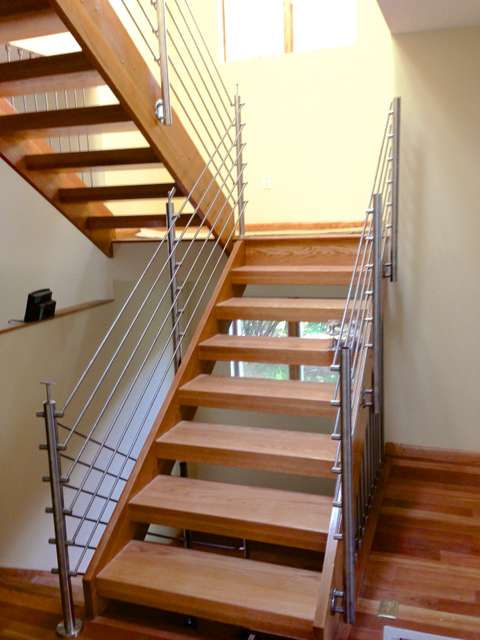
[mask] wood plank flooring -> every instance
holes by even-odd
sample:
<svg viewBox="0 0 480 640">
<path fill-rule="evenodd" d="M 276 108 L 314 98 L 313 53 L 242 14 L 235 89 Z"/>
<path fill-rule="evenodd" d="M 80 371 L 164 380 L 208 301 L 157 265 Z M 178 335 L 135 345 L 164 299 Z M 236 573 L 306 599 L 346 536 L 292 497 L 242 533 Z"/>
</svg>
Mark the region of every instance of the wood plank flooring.
<svg viewBox="0 0 480 640">
<path fill-rule="evenodd" d="M 390 474 L 387 480 L 377 528 L 359 601 L 357 623 L 351 633 L 350 640 L 382 640 L 384 626 L 392 626 L 470 640 L 480 640 L 480 465 L 464 465 L 392 457 Z M 0 638 L 53 640 L 60 610 L 55 576 L 33 572 L 6 570 L 0 570 Z M 88 624 L 82 637 L 86 640 L 144 640 L 231 639 L 238 638 L 238 632 L 230 627 L 201 622 L 197 630 L 182 628 L 182 619 L 158 614 L 143 610 L 141 616 L 134 608 L 127 624 L 121 623 L 114 610 Z M 399 616 L 395 621 L 377 617 L 380 600 L 396 600 L 399 604 Z M 76 599 L 81 603 L 81 583 L 75 582 Z"/>
<path fill-rule="evenodd" d="M 392 458 L 391 470 L 386 483 L 384 498 L 358 606 L 357 624 L 351 633 L 350 640 L 382 640 L 384 625 L 469 640 L 480 640 L 480 465 L 460 465 L 446 462 Z M 383 600 L 397 601 L 399 605 L 398 620 L 388 620 L 378 617 L 379 602 Z"/>
</svg>

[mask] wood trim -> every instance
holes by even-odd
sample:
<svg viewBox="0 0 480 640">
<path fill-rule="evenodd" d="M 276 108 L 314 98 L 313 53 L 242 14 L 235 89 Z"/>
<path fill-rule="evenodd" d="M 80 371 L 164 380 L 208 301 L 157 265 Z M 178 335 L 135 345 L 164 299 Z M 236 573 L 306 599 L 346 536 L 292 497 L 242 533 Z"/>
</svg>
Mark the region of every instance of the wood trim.
<svg viewBox="0 0 480 640">
<path fill-rule="evenodd" d="M 286 54 L 293 53 L 294 49 L 294 9 L 292 0 L 284 0 L 284 51 Z"/>
<path fill-rule="evenodd" d="M 19 329 L 23 329 L 35 326 L 43 325 L 44 323 L 59 319 L 71 315 L 88 310 L 114 302 L 114 299 L 100 299 L 82 303 L 61 309 L 57 311 L 54 317 L 41 321 L 36 322 L 20 323 L 14 325 L 10 325 L 6 327 L 0 327 L 0 334 L 8 333 Z"/>
<path fill-rule="evenodd" d="M 56 208 L 106 255 L 112 257 L 112 244 L 115 234 L 113 230 L 97 230 L 93 231 L 86 228 L 86 221 L 89 217 L 98 216 L 112 216 L 111 211 L 101 203 L 87 203 L 82 205 L 54 202 L 57 191 L 61 188 L 84 187 L 84 183 L 77 175 L 47 171 L 43 172 L 32 172 L 27 169 L 24 162 L 25 156 L 39 153 L 46 154 L 53 152 L 53 150 L 44 139 L 26 139 L 22 132 L 14 135 L 0 135 L 0 156 L 44 197 L 52 203 Z M 5 98 L 0 98 L 0 119 L 6 115 L 16 113 L 11 104 Z"/>
<path fill-rule="evenodd" d="M 360 231 L 363 225 L 363 221 L 326 221 L 324 222 L 298 222 L 290 223 L 286 222 L 274 223 L 254 223 L 246 224 L 246 233 L 252 233 L 259 232 L 266 233 L 270 232 L 274 234 L 278 232 L 297 231 L 311 231 L 309 230 L 322 231 L 333 230 L 337 231 L 343 229 L 357 229 Z"/>
<path fill-rule="evenodd" d="M 480 452 L 475 452 L 462 450 L 435 448 L 426 447 L 387 442 L 386 445 L 386 455 L 397 458 L 407 458 L 417 460 L 463 465 L 480 466 Z"/>
<path fill-rule="evenodd" d="M 110 4 L 109 0 L 52 0 L 52 4 L 119 101 L 165 166 L 183 193 L 192 191 L 191 204 L 198 207 L 208 224 L 220 238 L 222 246 L 229 245 L 234 230 L 233 211 L 231 207 L 182 123 L 177 113 L 173 114 L 173 126 L 162 126 L 155 117 L 154 106 L 161 97 L 161 87 Z"/>
<path fill-rule="evenodd" d="M 158 214 L 141 214 L 137 215 L 121 215 L 94 217 L 87 219 L 87 228 L 92 229 L 126 229 L 157 228 L 167 231 L 166 219 L 166 215 Z M 176 220 L 176 227 L 179 228 L 185 227 L 191 220 L 191 214 L 181 214 Z M 200 224 L 200 220 L 193 217 L 192 224 Z"/>
<path fill-rule="evenodd" d="M 195 413 L 195 408 L 180 407 L 177 400 L 178 389 L 201 373 L 211 373 L 214 364 L 201 361 L 198 355 L 198 348 L 200 343 L 218 332 L 218 322 L 215 315 L 215 307 L 218 302 L 229 298 L 242 291 L 233 286 L 230 275 L 231 269 L 244 263 L 244 243 L 240 241 L 235 243 L 228 261 L 207 307 L 198 325 L 198 329 L 192 339 L 156 420 L 109 523 L 94 554 L 84 578 L 85 599 L 87 615 L 94 618 L 103 607 L 103 603 L 96 594 L 95 579 L 100 570 L 131 540 L 145 535 L 145 525 L 132 522 L 128 514 L 128 501 L 159 473 L 170 473 L 173 462 L 158 460 L 156 450 L 156 440 L 183 419 L 192 419 Z"/>
</svg>

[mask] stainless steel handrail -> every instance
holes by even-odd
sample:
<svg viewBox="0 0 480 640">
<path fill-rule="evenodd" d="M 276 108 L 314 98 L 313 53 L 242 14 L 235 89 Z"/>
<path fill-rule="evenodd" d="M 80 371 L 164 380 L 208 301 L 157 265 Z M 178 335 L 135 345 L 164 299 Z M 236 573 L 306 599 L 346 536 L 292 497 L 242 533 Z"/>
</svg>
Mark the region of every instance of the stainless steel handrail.
<svg viewBox="0 0 480 640">
<path fill-rule="evenodd" d="M 355 622 L 355 587 L 356 551 L 362 541 L 380 467 L 383 460 L 384 436 L 383 411 L 383 305 L 382 301 L 383 279 L 387 277 L 393 281 L 397 280 L 397 259 L 399 195 L 400 99 L 395 97 L 389 110 L 376 169 L 372 194 L 361 233 L 345 307 L 338 334 L 332 369 L 340 374 L 331 403 L 339 408 L 331 438 L 339 442 L 333 470 L 338 476 L 333 505 L 342 510 L 337 536 L 344 540 L 344 582 L 341 589 L 335 584 L 332 594 L 332 612 L 343 614 L 348 625 Z M 363 446 L 358 489 L 355 495 L 354 466 L 352 462 L 353 444 L 362 407 L 370 407 Z M 365 388 L 368 357 L 373 352 L 371 388 Z"/>
</svg>

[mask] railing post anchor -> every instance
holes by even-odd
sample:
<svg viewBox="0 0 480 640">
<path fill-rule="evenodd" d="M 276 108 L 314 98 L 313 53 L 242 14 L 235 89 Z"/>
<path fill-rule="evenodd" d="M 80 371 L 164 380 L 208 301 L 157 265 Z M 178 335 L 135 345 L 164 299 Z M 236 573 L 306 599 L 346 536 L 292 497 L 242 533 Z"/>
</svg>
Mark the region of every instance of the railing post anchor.
<svg viewBox="0 0 480 640">
<path fill-rule="evenodd" d="M 43 412 L 36 415 L 44 418 L 45 422 L 49 468 L 49 474 L 52 504 L 51 512 L 53 515 L 55 536 L 52 540 L 56 547 L 60 591 L 63 614 L 63 621 L 58 624 L 56 628 L 57 636 L 68 638 L 78 638 L 82 628 L 82 622 L 75 617 L 68 549 L 67 529 L 66 525 L 61 465 L 60 453 L 61 447 L 58 442 L 58 435 L 57 418 L 61 415 L 56 409 L 56 402 L 52 399 L 51 390 L 52 382 L 43 382 L 46 388 L 46 400 L 43 404 Z"/>
</svg>

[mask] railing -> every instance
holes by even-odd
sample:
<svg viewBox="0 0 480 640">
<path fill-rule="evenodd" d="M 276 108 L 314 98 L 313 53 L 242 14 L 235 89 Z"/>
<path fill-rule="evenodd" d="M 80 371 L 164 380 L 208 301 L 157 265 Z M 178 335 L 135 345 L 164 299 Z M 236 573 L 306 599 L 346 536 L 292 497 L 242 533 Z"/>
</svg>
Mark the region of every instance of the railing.
<svg viewBox="0 0 480 640">
<path fill-rule="evenodd" d="M 397 270 L 400 119 L 400 99 L 396 97 L 390 108 L 381 147 L 370 205 L 362 230 L 352 278 L 338 335 L 332 369 L 340 374 L 332 403 L 339 408 L 332 437 L 339 445 L 333 470 L 338 476 L 334 505 L 342 511 L 336 538 L 343 540 L 343 552 L 344 580 L 343 589 L 334 588 L 332 592 L 332 613 L 343 613 L 348 624 L 353 624 L 355 620 L 356 580 L 356 557 L 363 540 L 366 526 L 384 453 L 383 394 L 383 303 L 382 294 L 384 277 L 396 282 Z M 361 420 L 366 431 L 361 434 Z M 361 456 L 354 457 L 360 448 Z"/>
<path fill-rule="evenodd" d="M 202 36 L 198 37 L 198 26 L 187 0 L 153 3 L 148 0 L 132 2 L 122 0 L 123 18 L 131 20 L 137 28 L 137 38 L 147 42 L 146 54 L 154 64 L 160 64 L 165 82 L 165 66 L 183 87 L 189 74 L 176 73 L 171 54 L 166 65 L 163 39 L 181 45 L 166 28 L 165 16 L 175 17 L 173 7 L 180 11 L 183 22 L 181 44 L 190 58 L 196 61 L 195 70 L 203 85 L 210 88 L 201 101 L 193 100 L 194 108 L 189 109 L 184 101 L 179 106 L 202 142 L 205 166 L 187 197 L 178 203 L 173 189 L 166 204 L 167 229 L 140 276 L 123 303 L 115 319 L 59 409 L 52 397 L 51 383 L 47 383 L 47 399 L 40 414 L 45 420 L 50 473 L 44 480 L 50 483 L 55 530 L 55 536 L 50 542 L 56 546 L 64 619 L 56 629 L 61 636 L 77 637 L 80 624 L 75 620 L 70 576 L 84 573 L 108 523 L 173 379 L 198 318 L 222 269 L 225 255 L 239 231 L 243 233 L 246 201 L 244 180 L 242 103 L 239 96 L 230 97 Z M 180 89 L 173 81 L 167 88 L 164 84 L 159 126 L 168 126 L 169 110 L 167 102 L 168 87 L 174 96 L 180 96 Z M 193 193 L 207 175 L 209 180 L 202 197 L 193 199 Z M 151 34 L 160 37 L 160 56 L 151 45 Z M 194 85 L 192 76 L 190 99 L 200 87 Z M 202 206 L 207 193 L 210 200 L 206 212 Z M 141 18 L 151 26 L 151 33 L 144 29 Z M 217 201 L 223 205 L 211 212 Z M 171 118 L 181 117 L 172 109 Z M 119 2 L 113 3 L 120 12 Z M 222 95 L 222 101 L 213 98 Z"/>
</svg>

